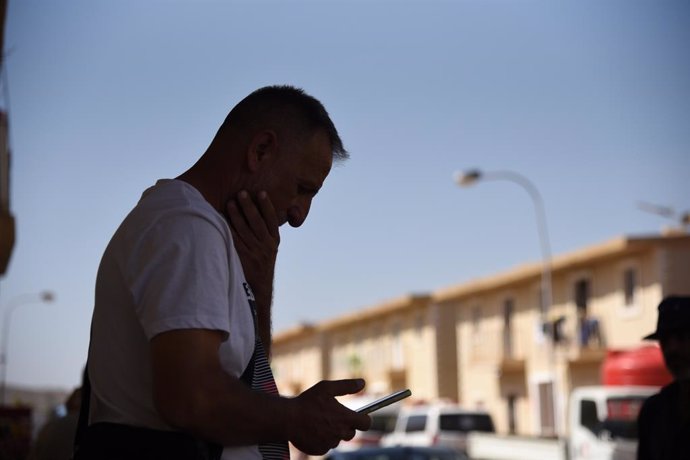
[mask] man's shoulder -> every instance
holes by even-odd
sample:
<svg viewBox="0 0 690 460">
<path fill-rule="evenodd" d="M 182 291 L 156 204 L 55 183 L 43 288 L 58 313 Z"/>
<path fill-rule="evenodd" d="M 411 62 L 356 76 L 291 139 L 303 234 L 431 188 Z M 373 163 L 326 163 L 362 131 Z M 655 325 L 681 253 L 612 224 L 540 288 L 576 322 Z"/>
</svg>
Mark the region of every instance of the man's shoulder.
<svg viewBox="0 0 690 460">
<path fill-rule="evenodd" d="M 129 253 L 146 241 L 153 242 L 155 247 L 165 246 L 171 242 L 178 243 L 183 240 L 208 243 L 221 239 L 226 243 L 231 240 L 230 231 L 224 217 L 215 210 L 194 187 L 181 180 L 161 180 L 143 192 L 140 200 L 124 219 L 112 237 L 106 253 L 113 251 Z"/>
<path fill-rule="evenodd" d="M 137 206 L 157 206 L 166 205 L 170 206 L 175 205 L 199 206 L 203 208 L 207 208 L 212 209 L 201 193 L 191 185 L 181 180 L 169 179 L 160 179 L 155 184 L 144 191 Z"/>
<path fill-rule="evenodd" d="M 185 181 L 170 179 L 160 180 L 154 185 L 146 190 L 128 218 L 135 221 L 140 220 L 149 226 L 153 221 L 168 220 L 172 219 L 174 221 L 181 216 L 185 220 L 190 217 L 197 216 L 216 225 L 223 226 L 224 218 L 207 202 L 199 191 Z"/>
</svg>

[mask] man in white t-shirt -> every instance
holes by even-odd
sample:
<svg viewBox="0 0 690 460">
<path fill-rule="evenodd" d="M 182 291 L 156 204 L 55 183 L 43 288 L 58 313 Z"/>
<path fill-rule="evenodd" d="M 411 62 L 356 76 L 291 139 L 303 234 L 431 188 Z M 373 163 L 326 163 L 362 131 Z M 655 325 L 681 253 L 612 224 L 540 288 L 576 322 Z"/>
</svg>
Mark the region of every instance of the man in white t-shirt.
<svg viewBox="0 0 690 460">
<path fill-rule="evenodd" d="M 288 441 L 307 454 L 319 455 L 370 426 L 370 417 L 351 411 L 337 402 L 335 396 L 359 392 L 365 386 L 362 380 L 321 381 L 295 398 L 279 397 L 270 371 L 271 311 L 273 276 L 279 241 L 279 227 L 286 222 L 297 228 L 306 220 L 312 200 L 329 174 L 333 161 L 345 160 L 348 155 L 332 122 L 322 104 L 298 88 L 275 85 L 252 92 L 231 111 L 203 156 L 188 170 L 175 179 L 161 180 L 147 190 L 116 232 L 105 251 L 98 271 L 88 364 L 88 403 L 82 415 L 76 450 L 78 459 L 209 458 L 221 458 L 246 459 L 288 458 Z"/>
</svg>

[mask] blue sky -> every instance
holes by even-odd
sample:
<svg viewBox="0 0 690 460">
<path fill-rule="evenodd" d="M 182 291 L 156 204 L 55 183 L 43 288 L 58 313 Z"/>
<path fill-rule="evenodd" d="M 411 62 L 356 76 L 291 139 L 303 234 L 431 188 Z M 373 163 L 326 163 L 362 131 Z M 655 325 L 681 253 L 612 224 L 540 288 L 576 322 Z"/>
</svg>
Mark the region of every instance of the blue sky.
<svg viewBox="0 0 690 460">
<path fill-rule="evenodd" d="M 316 322 L 412 292 L 428 292 L 541 258 L 533 209 L 528 195 L 513 183 L 494 181 L 463 190 L 452 183 L 452 172 L 466 168 L 515 171 L 531 179 L 543 196 L 554 255 L 620 236 L 656 233 L 674 221 L 638 209 L 639 200 L 667 206 L 679 213 L 690 210 L 690 129 L 690 8 L 685 1 L 324 1 L 61 1 L 9 0 L 5 38 L 5 107 L 9 110 L 12 153 L 12 210 L 17 220 L 17 241 L 8 272 L 0 281 L 0 307 L 5 308 L 22 294 L 54 290 L 56 302 L 25 304 L 12 315 L 7 380 L 13 384 L 66 387 L 77 385 L 86 354 L 96 268 L 109 238 L 145 188 L 160 178 L 174 177 L 190 166 L 205 149 L 230 108 L 250 91 L 268 84 L 295 84 L 325 103 L 352 157 L 332 171 L 303 228 L 283 230 L 275 284 L 274 331 L 280 331 L 304 321 Z"/>
</svg>

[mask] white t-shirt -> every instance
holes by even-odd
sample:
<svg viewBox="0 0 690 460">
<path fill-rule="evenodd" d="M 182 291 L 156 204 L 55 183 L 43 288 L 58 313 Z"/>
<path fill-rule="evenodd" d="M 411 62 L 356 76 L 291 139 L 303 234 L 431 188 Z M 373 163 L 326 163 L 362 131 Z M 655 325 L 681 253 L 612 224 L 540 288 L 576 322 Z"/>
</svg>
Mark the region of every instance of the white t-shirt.
<svg viewBox="0 0 690 460">
<path fill-rule="evenodd" d="M 149 341 L 159 333 L 177 329 L 209 329 L 223 331 L 227 337 L 220 347 L 220 359 L 223 369 L 231 375 L 239 378 L 251 359 L 255 342 L 253 318 L 243 285 L 245 281 L 239 257 L 234 247 L 230 230 L 225 220 L 194 187 L 180 180 L 161 180 L 144 192 L 139 202 L 122 223 L 106 248 L 98 270 L 89 359 L 89 373 L 92 389 L 90 404 L 90 423 L 106 421 L 162 430 L 173 430 L 155 410 L 152 395 L 152 380 Z M 234 449 L 225 449 L 223 458 L 261 459 L 256 445 Z"/>
</svg>

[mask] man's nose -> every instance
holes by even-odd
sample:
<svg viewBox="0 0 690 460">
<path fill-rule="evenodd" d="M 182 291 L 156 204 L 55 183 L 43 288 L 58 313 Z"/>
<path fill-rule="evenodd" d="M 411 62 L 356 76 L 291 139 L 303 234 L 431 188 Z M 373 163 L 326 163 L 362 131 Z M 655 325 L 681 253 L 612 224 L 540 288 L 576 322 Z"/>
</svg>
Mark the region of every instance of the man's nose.
<svg viewBox="0 0 690 460">
<path fill-rule="evenodd" d="M 303 224 L 307 217 L 310 209 L 311 200 L 301 200 L 298 202 L 293 204 L 288 210 L 287 216 L 289 225 L 295 228 L 299 227 Z"/>
</svg>

